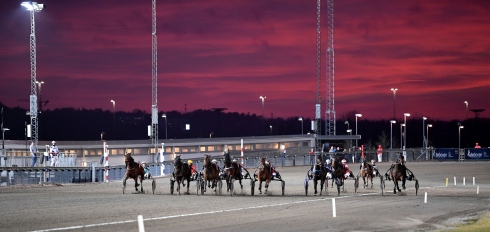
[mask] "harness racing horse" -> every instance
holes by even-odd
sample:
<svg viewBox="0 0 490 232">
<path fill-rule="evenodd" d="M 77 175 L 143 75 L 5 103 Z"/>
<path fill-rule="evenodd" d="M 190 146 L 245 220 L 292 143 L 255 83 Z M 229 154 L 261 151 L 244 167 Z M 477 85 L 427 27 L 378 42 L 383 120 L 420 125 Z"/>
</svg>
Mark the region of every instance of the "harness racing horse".
<svg viewBox="0 0 490 232">
<path fill-rule="evenodd" d="M 223 155 L 224 157 L 224 165 L 225 165 L 224 169 L 226 173 L 227 191 L 228 192 L 230 192 L 230 195 L 233 195 L 233 189 L 234 191 L 233 183 L 234 179 L 239 180 L 239 183 L 241 187 L 242 192 L 243 191 L 242 178 L 243 178 L 238 164 L 237 162 L 232 162 L 229 152 L 230 151 L 226 148 Z"/>
<path fill-rule="evenodd" d="M 177 191 L 180 196 L 180 183 L 182 183 L 182 186 L 185 187 L 185 181 L 187 181 L 187 190 L 186 194 L 189 194 L 189 186 L 191 174 L 191 171 L 187 163 L 183 163 L 181 159 L 180 155 L 176 155 L 174 162 L 174 167 L 173 176 L 177 182 Z"/>
<path fill-rule="evenodd" d="M 203 174 L 205 183 L 205 187 L 207 182 L 208 189 L 209 188 L 213 188 L 216 193 L 216 191 L 217 183 L 219 179 L 219 168 L 217 164 L 211 162 L 210 155 L 205 155 L 204 162 L 204 167 Z"/>
<path fill-rule="evenodd" d="M 406 179 L 406 168 L 398 159 L 397 161 L 394 165 L 393 163 L 390 174 L 392 181 L 393 179 L 394 185 L 394 194 L 396 194 L 396 191 L 401 192 L 400 187 L 399 189 L 398 181 L 402 181 L 402 186 L 404 190 L 406 189 L 405 185 Z"/>
<path fill-rule="evenodd" d="M 258 166 L 256 171 L 259 183 L 259 193 L 262 194 L 262 190 L 261 192 L 262 186 L 262 182 L 266 181 L 265 182 L 265 193 L 266 195 L 268 191 L 268 187 L 271 181 L 272 177 L 272 169 L 270 163 L 268 163 L 266 162 L 266 158 L 262 157 L 261 159 L 260 157 L 260 165 Z"/>
<path fill-rule="evenodd" d="M 363 183 L 363 188 L 369 187 L 367 182 L 370 180 L 371 182 L 371 188 L 373 188 L 373 176 L 374 178 L 373 168 L 371 164 L 367 163 L 365 159 L 362 159 L 360 171 L 360 176 L 362 177 L 364 184 Z"/>
<path fill-rule="evenodd" d="M 321 156 L 317 156 L 316 161 L 314 165 L 313 172 L 313 178 L 314 188 L 315 192 L 314 193 L 316 196 L 317 192 L 317 186 L 319 180 L 320 182 L 320 195 L 322 195 L 323 188 L 325 183 L 327 171 L 322 159 Z"/>
<path fill-rule="evenodd" d="M 346 170 L 345 166 L 343 165 L 338 157 L 333 157 L 332 162 L 332 173 L 336 183 L 338 191 L 338 195 L 340 195 L 340 187 L 344 185 L 344 182 L 346 178 L 345 176 Z M 349 177 L 353 177 L 353 175 L 351 171 L 349 174 Z"/>
<path fill-rule="evenodd" d="M 141 187 L 141 192 L 143 192 L 144 169 L 142 166 L 135 162 L 132 156 L 131 157 L 131 153 L 127 153 L 125 156 L 126 173 L 123 182 L 123 188 L 125 189 L 126 185 L 126 181 L 129 177 L 130 178 L 134 179 L 135 183 L 135 189 L 138 193 L 138 187 L 139 185 L 137 180 L 139 176 Z"/>
</svg>

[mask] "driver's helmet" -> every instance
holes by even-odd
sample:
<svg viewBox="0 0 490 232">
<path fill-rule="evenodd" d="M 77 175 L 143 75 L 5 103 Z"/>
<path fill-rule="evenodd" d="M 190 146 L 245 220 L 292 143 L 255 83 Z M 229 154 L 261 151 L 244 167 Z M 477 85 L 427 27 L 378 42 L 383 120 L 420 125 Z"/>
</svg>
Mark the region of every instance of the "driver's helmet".
<svg viewBox="0 0 490 232">
<path fill-rule="evenodd" d="M 193 161 L 192 160 L 188 160 L 188 162 L 186 162 L 190 165 L 194 164 L 193 163 Z"/>
<path fill-rule="evenodd" d="M 238 160 L 237 159 L 233 159 L 232 163 L 233 161 L 235 164 Z"/>
<path fill-rule="evenodd" d="M 330 159 L 327 159 L 326 162 L 327 166 L 328 165 L 331 163 Z"/>
<path fill-rule="evenodd" d="M 52 145 L 55 145 L 56 143 L 56 141 L 52 141 Z"/>
<path fill-rule="evenodd" d="M 375 162 L 374 158 L 373 160 L 372 158 L 371 163 L 374 164 Z"/>
<path fill-rule="evenodd" d="M 265 164 L 269 164 L 270 163 L 268 159 L 267 161 L 266 159 Z"/>
<path fill-rule="evenodd" d="M 147 167 L 145 166 L 147 165 L 145 161 L 142 161 L 141 164 L 143 167 Z"/>
<path fill-rule="evenodd" d="M 217 162 L 216 158 L 215 160 L 214 158 L 211 162 L 216 164 Z"/>
<path fill-rule="evenodd" d="M 342 162 L 342 164 L 346 164 L 347 163 L 346 159 L 343 159 Z"/>
</svg>

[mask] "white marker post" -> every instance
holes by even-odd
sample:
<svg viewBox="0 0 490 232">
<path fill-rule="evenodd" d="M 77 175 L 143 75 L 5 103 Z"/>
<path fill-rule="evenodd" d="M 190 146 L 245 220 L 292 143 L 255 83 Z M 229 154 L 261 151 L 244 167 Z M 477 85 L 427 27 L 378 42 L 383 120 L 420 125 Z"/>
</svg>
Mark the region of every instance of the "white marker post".
<svg viewBox="0 0 490 232">
<path fill-rule="evenodd" d="M 109 181 L 109 158 L 108 149 L 107 151 L 108 146 L 106 142 L 104 142 L 103 145 L 103 149 L 105 161 L 104 165 L 105 167 L 105 180 L 104 182 L 108 183 Z"/>
<path fill-rule="evenodd" d="M 427 192 L 425 192 L 424 204 L 425 203 L 427 203 Z"/>
<path fill-rule="evenodd" d="M 465 177 L 463 177 L 463 185 L 465 185 Z"/>
<path fill-rule="evenodd" d="M 475 177 L 473 177 L 473 185 L 475 185 Z"/>
<path fill-rule="evenodd" d="M 454 177 L 454 185 L 456 185 L 456 177 Z"/>
<path fill-rule="evenodd" d="M 143 232 L 145 231 L 143 217 L 142 215 L 138 215 L 137 222 L 138 220 L 138 226 L 139 232 Z"/>
<path fill-rule="evenodd" d="M 333 216 L 335 219 L 336 215 L 336 211 L 335 198 L 332 198 L 332 206 Z"/>
<path fill-rule="evenodd" d="M 479 194 L 479 186 L 477 186 L 477 194 Z"/>
</svg>

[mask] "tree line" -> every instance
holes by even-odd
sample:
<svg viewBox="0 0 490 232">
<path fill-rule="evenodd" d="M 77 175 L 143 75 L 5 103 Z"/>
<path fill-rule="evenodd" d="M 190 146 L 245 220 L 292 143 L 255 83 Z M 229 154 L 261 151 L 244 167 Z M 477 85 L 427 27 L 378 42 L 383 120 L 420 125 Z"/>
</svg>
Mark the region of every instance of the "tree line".
<svg viewBox="0 0 490 232">
<path fill-rule="evenodd" d="M 264 118 L 256 114 L 231 112 L 225 112 L 226 108 L 202 109 L 184 113 L 176 111 L 164 112 L 159 112 L 159 139 L 205 138 L 280 135 L 293 135 L 313 133 L 310 128 L 312 119 L 303 117 L 303 121 L 298 121 L 299 117 L 281 118 Z M 148 127 L 151 123 L 151 113 L 137 109 L 130 112 L 91 109 L 59 108 L 61 109 L 45 110 L 38 115 L 38 139 L 44 141 L 56 140 L 65 141 L 124 140 L 140 140 L 151 139 L 148 135 Z M 471 118 L 461 121 L 436 121 L 411 118 L 407 120 L 407 130 L 406 139 L 408 148 L 423 147 L 423 135 L 427 136 L 427 124 L 433 124 L 429 129 L 428 145 L 432 147 L 457 148 L 461 140 L 461 147 L 473 147 L 477 141 L 482 147 L 490 147 L 490 140 L 487 134 L 490 128 L 490 122 L 488 118 Z M 359 118 L 357 124 L 358 133 L 363 138 L 357 143 L 364 146 L 368 149 L 374 149 L 379 144 L 386 148 L 390 147 L 390 134 L 394 135 L 391 141 L 394 148 L 400 148 L 400 121 L 390 127 L 390 120 L 371 120 Z M 0 103 L 3 109 L 2 118 L 4 128 L 10 128 L 5 133 L 5 140 L 26 140 L 26 125 L 30 123 L 30 116 L 25 113 L 29 110 L 18 107 L 10 108 Z M 341 116 L 336 122 L 336 135 L 346 135 L 348 127 L 355 135 L 355 110 Z M 323 135 L 325 132 L 325 122 L 321 121 Z M 459 131 L 458 123 L 465 127 Z M 343 141 L 343 146 L 346 147 L 349 141 Z M 161 117 L 165 114 L 166 118 Z"/>
</svg>

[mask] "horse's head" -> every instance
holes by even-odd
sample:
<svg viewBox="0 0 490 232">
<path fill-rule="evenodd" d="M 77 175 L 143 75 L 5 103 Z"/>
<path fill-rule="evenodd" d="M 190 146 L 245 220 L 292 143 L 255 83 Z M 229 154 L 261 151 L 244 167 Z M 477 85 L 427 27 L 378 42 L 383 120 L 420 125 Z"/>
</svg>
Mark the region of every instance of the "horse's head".
<svg viewBox="0 0 490 232">
<path fill-rule="evenodd" d="M 204 158 L 204 165 L 206 165 L 206 166 L 211 164 L 211 162 L 210 155 L 205 155 Z"/>
<path fill-rule="evenodd" d="M 182 155 L 176 155 L 174 159 L 174 166 L 180 166 L 182 165 L 181 156 Z"/>
<path fill-rule="evenodd" d="M 126 167 L 127 168 L 129 164 L 132 164 L 130 163 L 134 162 L 134 160 L 131 155 L 131 153 L 127 153 L 125 156 L 125 160 L 124 160 Z"/>
</svg>

